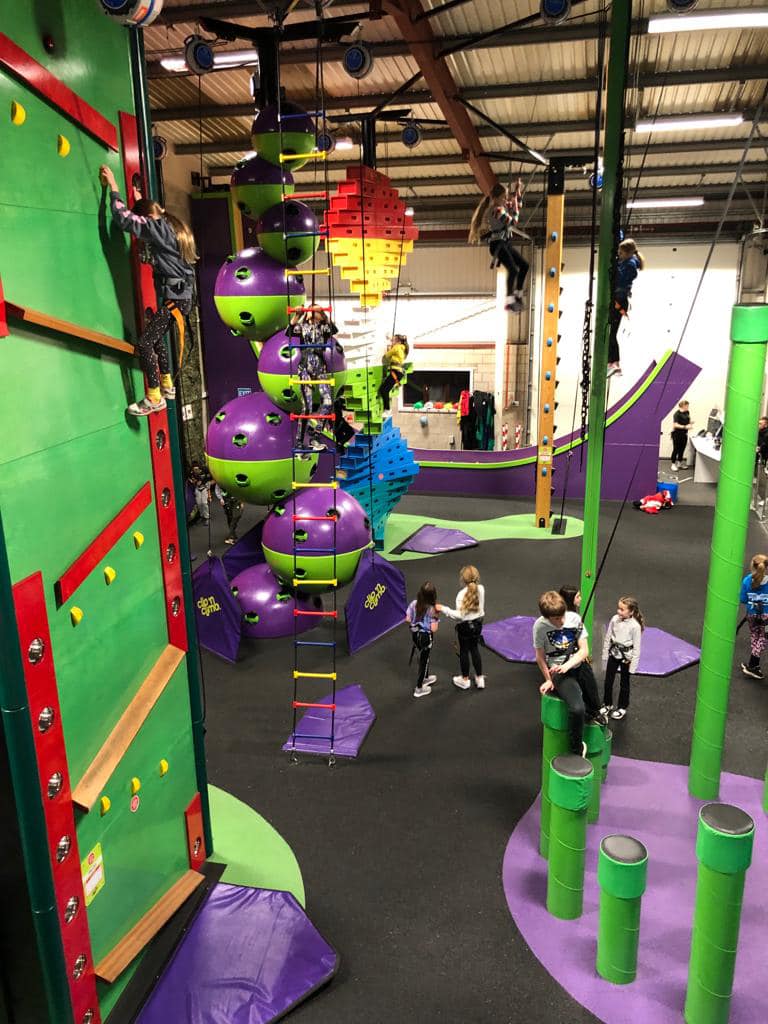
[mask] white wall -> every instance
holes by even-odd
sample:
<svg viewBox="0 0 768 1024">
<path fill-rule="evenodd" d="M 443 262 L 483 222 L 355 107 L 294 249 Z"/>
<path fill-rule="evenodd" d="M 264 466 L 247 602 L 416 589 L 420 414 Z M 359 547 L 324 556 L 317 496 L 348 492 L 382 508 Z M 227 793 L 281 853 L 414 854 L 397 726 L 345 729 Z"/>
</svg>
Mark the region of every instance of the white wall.
<svg viewBox="0 0 768 1024">
<path fill-rule="evenodd" d="M 612 381 L 608 404 L 613 404 L 642 374 L 652 360 L 657 359 L 668 349 L 676 349 L 709 248 L 703 244 L 646 244 L 638 237 L 638 244 L 646 260 L 646 269 L 640 273 L 633 287 L 631 314 L 621 330 L 619 338 L 623 376 Z M 716 248 L 679 351 L 703 369 L 686 395 L 691 404 L 691 416 L 697 429 L 704 429 L 710 408 L 723 406 L 730 343 L 729 338 L 731 308 L 736 298 L 738 247 L 736 243 L 724 243 Z M 570 432 L 575 398 L 577 430 L 580 422 L 580 392 L 576 395 L 581 363 L 581 341 L 585 301 L 587 296 L 588 247 L 566 248 L 564 259 L 561 329 L 557 422 L 558 435 Z M 669 455 L 671 415 L 663 422 L 660 449 L 662 455 Z M 535 386 L 537 390 L 539 354 L 537 345 Z"/>
</svg>

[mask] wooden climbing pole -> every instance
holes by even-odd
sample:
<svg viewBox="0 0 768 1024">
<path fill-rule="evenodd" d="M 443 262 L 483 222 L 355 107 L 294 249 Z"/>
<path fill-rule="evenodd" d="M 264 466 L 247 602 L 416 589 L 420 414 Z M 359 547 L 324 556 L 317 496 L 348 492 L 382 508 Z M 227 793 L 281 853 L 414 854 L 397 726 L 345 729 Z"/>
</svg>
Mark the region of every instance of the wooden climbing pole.
<svg viewBox="0 0 768 1024">
<path fill-rule="evenodd" d="M 556 382 L 559 317 L 560 281 L 563 249 L 564 197 L 564 167 L 561 161 L 551 161 L 548 171 L 547 215 L 544 273 L 545 279 L 543 297 L 544 307 L 539 390 L 537 463 L 535 514 L 537 527 L 545 529 L 550 526 L 554 447 Z"/>
</svg>

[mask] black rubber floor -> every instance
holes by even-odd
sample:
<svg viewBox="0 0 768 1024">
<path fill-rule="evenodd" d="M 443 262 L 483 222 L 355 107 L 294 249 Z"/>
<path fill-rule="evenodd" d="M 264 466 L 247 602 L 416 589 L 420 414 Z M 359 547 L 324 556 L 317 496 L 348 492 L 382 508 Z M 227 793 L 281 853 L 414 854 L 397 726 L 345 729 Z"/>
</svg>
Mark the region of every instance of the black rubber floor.
<svg viewBox="0 0 768 1024">
<path fill-rule="evenodd" d="M 405 627 L 352 658 L 342 653 L 339 660 L 340 685 L 361 682 L 379 717 L 356 762 L 340 761 L 333 770 L 311 758 L 294 767 L 280 750 L 290 724 L 292 651 L 290 640 L 244 644 L 241 662 L 233 668 L 204 653 L 207 698 L 207 747 L 210 780 L 254 807 L 277 828 L 295 851 L 304 876 L 311 918 L 340 952 L 343 966 L 333 983 L 292 1015 L 291 1019 L 319 1024 L 478 1022 L 582 1024 L 596 1020 L 569 997 L 531 955 L 508 913 L 501 885 L 501 861 L 511 830 L 537 794 L 541 764 L 536 668 L 510 665 L 486 650 L 487 690 L 458 692 L 449 681 L 457 669 L 449 623 L 440 628 L 432 664 L 440 679 L 431 697 L 412 699 L 413 672 L 407 665 L 410 642 Z M 606 622 L 620 594 L 636 594 L 649 622 L 698 644 L 704 604 L 712 508 L 681 506 L 656 518 L 627 509 L 600 584 L 596 621 Z M 487 622 L 513 614 L 534 614 L 539 592 L 578 579 L 580 540 L 547 542 L 488 542 L 466 552 L 401 564 L 412 595 L 426 577 L 435 581 L 441 600 L 453 601 L 464 553 L 479 568 L 486 587 Z M 615 728 L 615 753 L 684 764 L 688 758 L 696 679 L 695 667 L 665 679 L 641 679 L 634 685 L 630 715 Z M 760 777 L 766 765 L 764 685 L 744 680 L 738 672 L 733 679 L 726 768 Z M 411 497 L 401 502 L 400 511 L 467 520 L 531 511 L 528 504 L 505 501 Z M 191 533 L 194 551 L 204 555 L 207 531 L 197 526 Z M 607 537 L 618 507 L 606 504 L 600 536 Z M 211 533 L 220 552 L 224 524 L 217 514 Z M 754 551 L 768 546 L 765 536 L 755 526 Z"/>
</svg>

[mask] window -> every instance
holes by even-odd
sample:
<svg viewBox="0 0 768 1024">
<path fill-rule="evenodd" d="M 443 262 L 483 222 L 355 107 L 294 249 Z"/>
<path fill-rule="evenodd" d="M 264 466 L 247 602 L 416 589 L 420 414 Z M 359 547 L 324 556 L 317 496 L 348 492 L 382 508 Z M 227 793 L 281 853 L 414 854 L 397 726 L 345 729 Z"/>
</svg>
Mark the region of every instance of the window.
<svg viewBox="0 0 768 1024">
<path fill-rule="evenodd" d="M 401 409 L 413 408 L 415 402 L 450 403 L 457 404 L 462 390 L 472 391 L 472 370 L 449 370 L 429 369 L 411 372 L 402 390 Z"/>
</svg>

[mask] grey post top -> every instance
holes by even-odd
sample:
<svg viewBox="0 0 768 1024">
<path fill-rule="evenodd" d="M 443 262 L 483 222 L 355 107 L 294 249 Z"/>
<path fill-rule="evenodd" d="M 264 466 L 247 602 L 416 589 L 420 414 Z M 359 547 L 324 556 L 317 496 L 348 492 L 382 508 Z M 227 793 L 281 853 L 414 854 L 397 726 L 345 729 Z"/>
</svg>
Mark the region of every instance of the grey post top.
<svg viewBox="0 0 768 1024">
<path fill-rule="evenodd" d="M 647 850 L 641 842 L 632 837 L 624 835 L 611 835 L 601 839 L 601 851 L 612 860 L 620 863 L 631 864 L 637 864 L 647 859 Z"/>
<path fill-rule="evenodd" d="M 593 771 L 591 763 L 578 755 L 572 754 L 563 754 L 555 757 L 551 763 L 553 768 L 561 775 L 576 778 L 583 778 L 589 775 Z"/>
<path fill-rule="evenodd" d="M 734 805 L 719 803 L 708 803 L 701 808 L 699 814 L 701 820 L 712 829 L 724 834 L 737 835 L 746 835 L 755 829 L 754 821 L 747 813 Z"/>
</svg>

